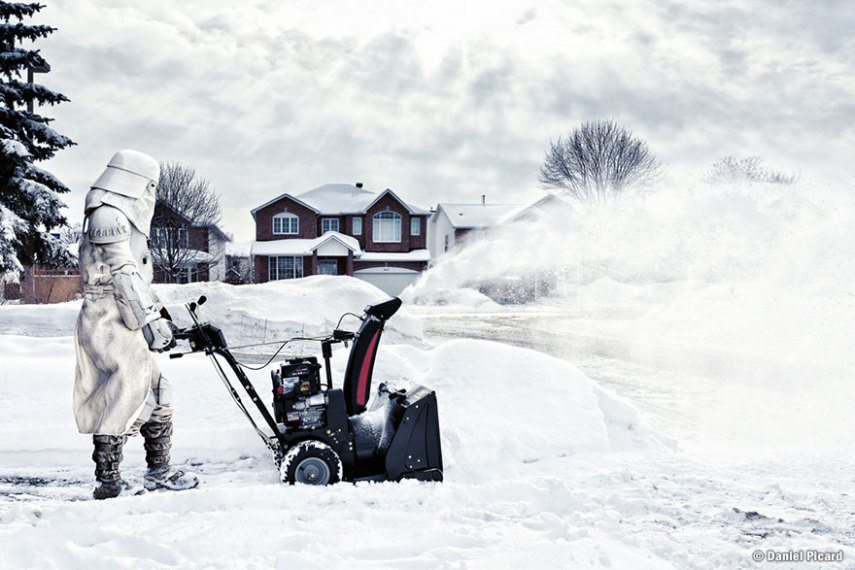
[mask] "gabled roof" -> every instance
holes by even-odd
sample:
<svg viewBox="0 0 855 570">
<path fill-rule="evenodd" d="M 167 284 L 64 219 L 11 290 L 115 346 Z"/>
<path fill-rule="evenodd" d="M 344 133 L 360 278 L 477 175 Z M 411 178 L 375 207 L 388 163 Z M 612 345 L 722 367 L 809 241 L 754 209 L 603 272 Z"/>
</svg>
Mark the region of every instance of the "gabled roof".
<svg viewBox="0 0 855 570">
<path fill-rule="evenodd" d="M 318 238 L 310 239 L 284 239 L 264 241 L 256 241 L 251 244 L 251 255 L 310 255 L 326 243 L 334 240 L 353 252 L 355 256 L 362 253 L 358 240 L 352 237 L 333 231 L 328 231 Z"/>
<path fill-rule="evenodd" d="M 253 219 L 255 218 L 256 212 L 284 198 L 289 198 L 320 215 L 364 214 L 369 208 L 386 195 L 390 195 L 405 207 L 410 214 L 423 215 L 430 214 L 426 210 L 408 204 L 395 194 L 391 189 L 387 189 L 379 194 L 351 184 L 327 184 L 295 196 L 285 193 L 252 210 Z"/>
<path fill-rule="evenodd" d="M 463 204 L 441 203 L 437 205 L 436 216 L 441 211 L 447 216 L 452 226 L 459 229 L 469 229 L 493 227 L 503 222 L 504 218 L 510 214 L 519 210 L 524 205 L 516 204 Z"/>
<path fill-rule="evenodd" d="M 157 208 L 161 208 L 184 221 L 189 227 L 196 228 L 202 228 L 207 227 L 208 230 L 213 233 L 222 240 L 227 242 L 232 240 L 221 228 L 215 224 L 206 225 L 198 225 L 194 223 L 185 216 L 172 207 L 163 200 L 157 199 L 155 207 Z"/>
<path fill-rule="evenodd" d="M 262 209 L 284 198 L 288 198 L 313 211 L 316 213 L 321 213 L 312 206 L 287 193 L 284 193 L 258 207 L 257 207 L 250 211 L 254 220 L 257 212 Z"/>
<path fill-rule="evenodd" d="M 367 190 L 350 184 L 327 184 L 298 195 L 299 199 L 310 205 L 321 214 L 345 214 L 360 213 L 376 198 L 376 193 Z"/>
<path fill-rule="evenodd" d="M 364 213 L 385 196 L 390 195 L 407 209 L 410 214 L 421 215 L 428 215 L 430 212 L 418 207 L 409 205 L 401 199 L 390 189 L 387 189 L 381 193 L 365 207 L 362 211 Z"/>
<path fill-rule="evenodd" d="M 316 250 L 329 241 L 336 241 L 340 243 L 348 249 L 360 254 L 361 250 L 358 240 L 356 238 L 334 231 L 327 231 L 321 236 L 311 241 L 315 242 L 310 246 L 310 251 Z"/>
</svg>

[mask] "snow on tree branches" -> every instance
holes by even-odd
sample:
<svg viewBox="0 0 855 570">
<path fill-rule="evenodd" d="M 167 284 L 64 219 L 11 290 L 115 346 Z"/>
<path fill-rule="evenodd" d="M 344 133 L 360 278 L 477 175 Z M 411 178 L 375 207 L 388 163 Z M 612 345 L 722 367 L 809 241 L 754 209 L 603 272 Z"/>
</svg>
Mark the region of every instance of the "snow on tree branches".
<svg viewBox="0 0 855 570">
<path fill-rule="evenodd" d="M 26 24 L 22 21 L 44 8 L 41 4 L 0 2 L 0 271 L 14 270 L 35 263 L 47 266 L 72 265 L 75 261 L 65 245 L 51 234 L 51 230 L 67 226 L 67 219 L 59 212 L 65 205 L 57 195 L 70 191 L 65 185 L 48 172 L 35 166 L 33 162 L 52 158 L 57 151 L 75 144 L 71 139 L 57 132 L 48 125 L 53 120 L 32 111 L 33 105 L 54 105 L 68 101 L 68 97 L 27 80 L 28 72 L 46 72 L 51 68 L 37 50 L 24 48 L 21 44 L 46 37 L 56 29 L 49 26 Z"/>
</svg>

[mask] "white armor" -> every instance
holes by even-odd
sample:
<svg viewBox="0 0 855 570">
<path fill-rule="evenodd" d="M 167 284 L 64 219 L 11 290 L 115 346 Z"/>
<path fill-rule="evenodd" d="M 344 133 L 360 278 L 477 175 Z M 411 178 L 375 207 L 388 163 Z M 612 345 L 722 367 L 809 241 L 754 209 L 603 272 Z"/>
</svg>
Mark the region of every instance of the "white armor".
<svg viewBox="0 0 855 570">
<path fill-rule="evenodd" d="M 161 306 L 150 288 L 153 272 L 147 244 L 150 222 L 153 215 L 159 166 L 155 160 L 141 152 L 126 150 L 115 154 L 86 197 L 86 216 L 79 252 L 79 264 L 84 286 L 84 301 L 76 326 L 77 363 L 74 398 L 75 412 L 79 430 L 83 433 L 123 435 L 155 406 L 151 388 L 161 380 L 159 370 L 149 351 L 168 349 L 174 343 L 168 321 L 160 316 Z"/>
<path fill-rule="evenodd" d="M 132 330 L 141 328 L 150 347 L 155 350 L 163 350 L 172 342 L 172 334 L 166 323 L 160 316 L 160 307 L 149 288 L 152 277 L 150 257 L 144 235 L 133 226 L 127 216 L 120 210 L 106 203 L 94 209 L 88 217 L 84 232 L 86 238 L 91 246 L 98 246 L 102 264 L 94 263 L 95 267 L 103 271 L 109 271 L 114 287 L 118 293 L 119 308 L 126 326 Z M 140 271 L 140 267 L 146 272 L 145 277 Z M 84 275 L 85 282 L 89 282 Z"/>
</svg>

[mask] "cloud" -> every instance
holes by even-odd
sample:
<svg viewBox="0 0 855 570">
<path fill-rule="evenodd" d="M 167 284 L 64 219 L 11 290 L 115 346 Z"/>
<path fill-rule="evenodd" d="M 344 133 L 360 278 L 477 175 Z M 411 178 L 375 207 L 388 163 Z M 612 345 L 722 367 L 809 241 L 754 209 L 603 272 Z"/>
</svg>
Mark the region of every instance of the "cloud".
<svg viewBox="0 0 855 570">
<path fill-rule="evenodd" d="M 210 180 L 229 210 L 253 207 L 284 191 L 299 193 L 327 182 L 364 182 L 370 187 L 392 187 L 407 199 L 428 207 L 439 201 L 477 200 L 483 192 L 500 202 L 536 197 L 538 167 L 549 141 L 588 120 L 612 117 L 646 140 L 667 166 L 699 170 L 724 154 L 762 155 L 785 170 L 804 170 L 802 166 L 850 173 L 855 92 L 851 30 L 855 18 L 847 3 L 777 4 L 748 0 L 699 4 L 653 0 L 629 4 L 610 0 L 591 5 L 513 0 L 501 11 L 488 2 L 415 1 L 406 5 L 384 0 L 367 7 L 343 1 L 303 4 L 256 0 L 244 3 L 152 0 L 144 4 L 133 1 L 56 0 L 39 17 L 59 30 L 39 45 L 54 68 L 42 82 L 73 100 L 49 110 L 59 131 L 74 138 L 80 146 L 60 154 L 47 166 L 75 189 L 76 204 L 105 161 L 119 147 L 139 148 L 163 160 L 180 160 Z M 247 239 L 251 234 L 244 219 L 232 226 L 225 229 Z"/>
</svg>

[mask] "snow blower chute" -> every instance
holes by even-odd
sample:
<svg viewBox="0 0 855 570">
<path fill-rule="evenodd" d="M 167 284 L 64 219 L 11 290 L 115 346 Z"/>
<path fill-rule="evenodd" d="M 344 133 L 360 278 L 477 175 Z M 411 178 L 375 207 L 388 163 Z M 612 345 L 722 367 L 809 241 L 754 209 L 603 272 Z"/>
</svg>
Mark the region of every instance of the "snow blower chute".
<svg viewBox="0 0 855 570">
<path fill-rule="evenodd" d="M 186 304 L 194 325 L 176 332 L 176 339 L 189 341 L 191 352 L 203 352 L 211 357 L 217 371 L 235 401 L 273 454 L 283 482 L 323 485 L 344 481 L 397 481 L 408 478 L 426 481 L 443 481 L 442 460 L 436 394 L 423 386 L 411 386 L 407 389 L 392 390 L 382 383 L 374 397 L 370 398 L 374 362 L 385 323 L 401 307 L 401 299 L 395 298 L 366 308 L 359 329 L 353 332 L 337 328 L 328 336 L 310 339 L 296 338 L 285 340 L 282 344 L 297 340 L 312 340 L 320 343 L 326 381 L 321 380 L 321 366 L 316 357 L 290 359 L 271 372 L 273 391 L 272 413 L 266 406 L 228 346 L 221 330 L 211 324 L 200 322 L 196 308 L 206 301 L 203 296 L 198 302 Z M 334 388 L 330 366 L 333 344 L 353 342 L 341 388 Z M 242 401 L 238 392 L 221 365 L 220 358 L 226 362 L 272 432 L 261 429 Z M 175 353 L 170 358 L 178 358 L 187 353 Z"/>
</svg>

